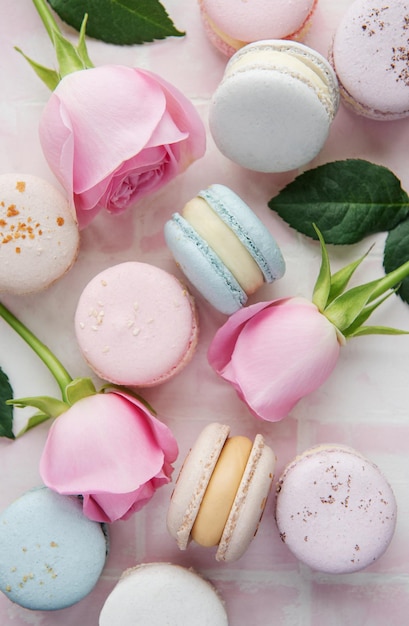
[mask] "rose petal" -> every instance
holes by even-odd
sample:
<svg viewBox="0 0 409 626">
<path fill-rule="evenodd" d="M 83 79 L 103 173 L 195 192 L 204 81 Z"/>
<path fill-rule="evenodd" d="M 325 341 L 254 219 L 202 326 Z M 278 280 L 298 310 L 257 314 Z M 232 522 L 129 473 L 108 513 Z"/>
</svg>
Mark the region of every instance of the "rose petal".
<svg viewBox="0 0 409 626">
<path fill-rule="evenodd" d="M 103 493 L 129 493 L 134 491 L 153 477 L 161 473 L 165 458 L 167 463 L 171 463 L 177 453 L 177 444 L 166 425 L 158 426 L 158 421 L 143 408 L 116 393 L 108 393 L 95 395 L 82 399 L 56 420 L 50 430 L 40 463 L 40 473 L 45 484 L 60 493 L 94 494 Z M 159 431 L 160 443 L 170 448 L 163 451 L 156 439 Z"/>
<path fill-rule="evenodd" d="M 171 84 L 149 71 L 115 65 L 108 65 L 68 74 L 61 80 L 44 109 L 40 122 L 40 139 L 44 154 L 52 170 L 67 191 L 76 208 L 80 228 L 84 228 L 103 207 L 113 212 L 121 212 L 148 194 L 158 189 L 179 173 L 185 170 L 190 163 L 204 154 L 206 141 L 204 126 L 193 104 Z"/>
<path fill-rule="evenodd" d="M 290 298 L 271 302 L 271 306 L 265 306 L 261 303 L 245 313 L 234 314 L 216 335 L 209 350 L 209 362 L 223 378 L 231 383 L 241 399 L 245 401 L 252 413 L 265 420 L 276 421 L 285 417 L 301 398 L 318 388 L 328 377 L 336 365 L 340 348 L 335 328 L 317 309 L 311 302 L 302 298 Z"/>
</svg>

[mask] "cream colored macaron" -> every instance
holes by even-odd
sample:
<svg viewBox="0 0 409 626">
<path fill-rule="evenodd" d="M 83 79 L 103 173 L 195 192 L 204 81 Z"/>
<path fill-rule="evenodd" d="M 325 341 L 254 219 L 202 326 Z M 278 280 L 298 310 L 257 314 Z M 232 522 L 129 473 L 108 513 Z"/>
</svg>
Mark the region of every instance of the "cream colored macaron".
<svg viewBox="0 0 409 626">
<path fill-rule="evenodd" d="M 191 568 L 187 569 L 179 565 L 163 562 L 143 563 L 125 571 L 114 588 L 106 599 L 99 617 L 99 626 L 134 626 L 138 625 L 151 626 L 208 626 L 228 626 L 228 618 L 223 600 L 212 583 Z"/>
<path fill-rule="evenodd" d="M 32 175 L 12 173 L 0 175 L 0 293 L 24 294 L 44 289 L 62 277 L 74 265 L 79 249 L 79 232 L 75 216 L 63 194 L 47 181 Z"/>
<path fill-rule="evenodd" d="M 192 540 L 205 547 L 217 547 L 215 558 L 219 561 L 235 561 L 243 555 L 257 531 L 271 487 L 275 466 L 275 455 L 272 449 L 264 443 L 264 439 L 259 433 L 253 441 L 243 436 L 229 437 L 229 426 L 211 422 L 200 434 L 185 460 L 172 495 L 167 517 L 167 524 L 170 534 L 175 538 L 180 549 L 184 551 Z"/>
</svg>

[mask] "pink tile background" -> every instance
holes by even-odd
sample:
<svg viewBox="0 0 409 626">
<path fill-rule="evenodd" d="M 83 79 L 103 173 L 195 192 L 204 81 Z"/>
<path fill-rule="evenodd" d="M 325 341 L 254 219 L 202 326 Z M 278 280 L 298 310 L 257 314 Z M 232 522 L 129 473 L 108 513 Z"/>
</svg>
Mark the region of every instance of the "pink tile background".
<svg viewBox="0 0 409 626">
<path fill-rule="evenodd" d="M 228 385 L 219 380 L 207 364 L 206 351 L 213 334 L 225 319 L 196 294 L 201 324 L 200 345 L 192 362 L 177 378 L 144 394 L 178 438 L 180 450 L 175 476 L 189 447 L 206 422 L 216 420 L 231 424 L 232 433 L 253 436 L 260 431 L 277 452 L 277 475 L 294 455 L 313 444 L 329 441 L 345 443 L 356 448 L 380 465 L 396 493 L 399 510 L 396 534 L 386 554 L 370 568 L 358 574 L 336 577 L 320 575 L 299 564 L 279 539 L 274 522 L 274 493 L 270 498 L 258 534 L 245 555 L 232 565 L 217 564 L 212 552 L 194 545 L 181 553 L 166 532 L 165 517 L 172 486 L 161 489 L 149 505 L 129 521 L 115 523 L 111 529 L 111 551 L 102 577 L 94 591 L 76 606 L 56 613 L 30 612 L 10 603 L 4 595 L 0 595 L 0 625 L 5 626 L 97 625 L 100 608 L 123 570 L 142 561 L 170 561 L 194 568 L 213 581 L 224 597 L 231 626 L 275 624 L 282 626 L 403 626 L 409 623 L 409 445 L 408 380 L 409 338 L 371 337 L 356 339 L 344 348 L 334 374 L 318 391 L 301 401 L 286 420 L 275 425 L 256 422 Z M 42 294 L 23 297 L 4 297 L 4 302 L 50 346 L 74 375 L 90 375 L 78 351 L 73 334 L 73 316 L 80 290 L 97 271 L 125 259 L 145 260 L 180 276 L 163 239 L 163 223 L 200 189 L 218 181 L 230 186 L 249 203 L 278 240 L 287 262 L 287 274 L 281 282 L 263 288 L 252 301 L 296 294 L 310 296 L 320 262 L 318 246 L 296 234 L 267 208 L 268 200 L 297 173 L 270 175 L 246 171 L 221 156 L 209 135 L 206 155 L 182 176 L 123 216 L 100 215 L 82 234 L 81 251 L 77 264 L 65 278 Z M 46 164 L 37 138 L 37 124 L 49 93 L 13 46 L 21 46 L 27 54 L 48 66 L 53 64 L 54 55 L 31 0 L 3 0 L 0 24 L 0 139 L 0 172 L 17 171 L 40 175 L 57 184 Z M 162 0 L 175 23 L 187 36 L 142 46 L 118 47 L 91 40 L 88 49 L 95 64 L 118 63 L 148 67 L 176 85 L 195 103 L 207 127 L 208 101 L 222 76 L 226 60 L 206 41 L 195 0 Z M 360 157 L 385 165 L 396 173 L 405 189 L 409 189 L 408 147 L 409 143 L 409 119 L 387 124 L 361 119 L 341 106 L 324 149 L 309 167 L 342 158 Z M 39 483 L 38 462 L 48 429 L 46 423 L 16 442 L 0 441 L 0 510 L 29 488 Z M 9 374 L 16 396 L 58 393 L 47 371 L 4 323 L 0 320 L 0 366 Z M 351 0 L 320 0 L 306 43 L 326 55 L 337 24 Z M 358 256 L 374 242 L 375 246 L 356 278 L 364 282 L 382 274 L 383 233 L 350 247 L 329 247 L 334 270 Z M 376 314 L 377 323 L 409 328 L 409 307 L 394 296 Z M 74 38 L 76 33 L 64 26 L 66 33 Z"/>
</svg>

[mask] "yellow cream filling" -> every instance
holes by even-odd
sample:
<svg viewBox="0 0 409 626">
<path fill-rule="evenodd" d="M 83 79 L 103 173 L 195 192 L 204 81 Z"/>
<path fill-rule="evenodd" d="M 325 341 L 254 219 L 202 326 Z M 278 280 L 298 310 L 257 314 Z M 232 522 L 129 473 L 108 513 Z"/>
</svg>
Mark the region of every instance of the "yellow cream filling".
<svg viewBox="0 0 409 626">
<path fill-rule="evenodd" d="M 284 50 L 272 50 L 261 47 L 255 47 L 254 49 L 250 49 L 229 63 L 226 69 L 225 77 L 231 76 L 234 71 L 256 67 L 270 69 L 275 69 L 292 74 L 296 74 L 302 78 L 305 82 L 315 88 L 320 98 L 327 99 L 329 98 L 328 92 L 329 88 L 328 81 L 324 72 L 322 72 L 306 57 L 287 52 Z"/>
<path fill-rule="evenodd" d="M 264 282 L 264 277 L 259 267 L 246 248 L 235 234 L 208 204 L 203 198 L 196 197 L 187 203 L 182 211 L 182 216 L 192 227 L 208 244 L 234 276 L 244 291 L 249 295 L 255 292 Z"/>
<path fill-rule="evenodd" d="M 244 472 L 253 445 L 251 440 L 243 436 L 236 436 L 227 439 L 215 467 L 206 490 L 197 516 L 190 535 L 194 541 L 202 546 L 209 547 L 217 545 L 220 540 Z"/>
</svg>

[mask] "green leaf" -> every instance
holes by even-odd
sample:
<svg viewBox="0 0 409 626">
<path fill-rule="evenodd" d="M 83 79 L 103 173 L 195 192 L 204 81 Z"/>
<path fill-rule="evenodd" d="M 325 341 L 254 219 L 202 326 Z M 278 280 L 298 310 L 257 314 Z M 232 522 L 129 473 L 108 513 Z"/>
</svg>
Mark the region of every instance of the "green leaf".
<svg viewBox="0 0 409 626">
<path fill-rule="evenodd" d="M 88 13 L 87 35 L 105 42 L 120 45 L 131 45 L 163 39 L 170 36 L 183 36 L 184 33 L 176 29 L 166 10 L 158 0 L 49 0 L 49 3 L 64 22 L 65 22 L 79 31 L 84 14 Z"/>
<path fill-rule="evenodd" d="M 409 215 L 409 196 L 402 188 L 399 179 L 387 168 L 359 159 L 350 159 L 329 163 L 307 171 L 296 178 L 268 203 L 270 208 L 278 213 L 292 228 L 317 240 L 317 236 L 312 226 L 314 222 L 327 243 L 338 244 L 353 244 L 371 234 L 390 230 L 394 228 Z"/>
<path fill-rule="evenodd" d="M 14 405 L 20 408 L 31 407 L 35 407 L 50 417 L 57 417 L 69 409 L 69 405 L 62 401 L 48 396 L 39 396 L 37 397 L 32 397 L 20 398 L 7 401 L 7 404 Z"/>
<path fill-rule="evenodd" d="M 385 244 L 383 261 L 385 272 L 389 273 L 394 270 L 409 259 L 409 220 L 405 220 L 389 232 Z M 409 277 L 403 279 L 397 292 L 403 301 L 409 304 Z"/>
<path fill-rule="evenodd" d="M 8 378 L 4 371 L 0 367 L 0 436 L 11 439 L 15 438 L 12 427 L 13 425 L 13 407 L 5 403 L 13 397 L 13 391 Z"/>
<path fill-rule="evenodd" d="M 40 412 L 38 412 L 29 418 L 25 426 L 17 433 L 16 437 L 20 437 L 28 431 L 42 423 L 50 419 L 50 416 L 44 414 Z"/>
<path fill-rule="evenodd" d="M 66 394 L 67 402 L 71 405 L 75 404 L 79 400 L 86 397 L 96 394 L 96 389 L 91 379 L 89 378 L 75 378 L 66 388 Z"/>
</svg>

